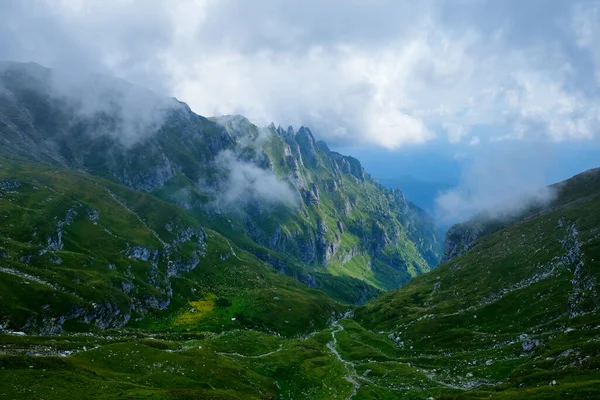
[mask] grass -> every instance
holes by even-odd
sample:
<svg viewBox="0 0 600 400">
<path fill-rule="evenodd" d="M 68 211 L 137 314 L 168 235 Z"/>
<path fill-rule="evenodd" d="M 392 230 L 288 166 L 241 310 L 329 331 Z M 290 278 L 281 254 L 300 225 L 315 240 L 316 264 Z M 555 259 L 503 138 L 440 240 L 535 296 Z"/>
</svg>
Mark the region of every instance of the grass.
<svg viewBox="0 0 600 400">
<path fill-rule="evenodd" d="M 0 305 L 0 321 L 7 329 L 20 330 L 26 325 L 33 331 L 49 328 L 59 332 L 64 323 L 82 328 L 78 321 L 92 329 L 96 326 L 119 327 L 128 317 L 130 326 L 156 330 L 196 326 L 215 331 L 246 326 L 294 335 L 324 326 L 331 313 L 343 309 L 322 292 L 310 289 L 291 278 L 280 275 L 271 267 L 233 244 L 218 233 L 202 227 L 198 221 L 180 209 L 155 198 L 90 175 L 2 158 L 0 180 L 17 180 L 21 185 L 14 190 L 0 192 L 0 220 L 4 222 L 0 235 L 0 245 L 7 257 L 2 259 Z M 230 299 L 233 305 L 210 308 L 209 303 L 219 298 Z M 293 323 L 288 322 L 287 309 L 297 313 Z M 134 257 L 131 249 L 147 252 Z M 48 247 L 50 242 L 58 243 L 55 247 Z M 194 305 L 196 313 L 189 312 Z M 233 320 L 238 313 L 239 321 Z"/>
<path fill-rule="evenodd" d="M 571 200 L 563 203 L 558 202 L 549 210 L 515 222 L 480 239 L 474 248 L 427 274 L 417 277 L 399 291 L 384 294 L 374 301 L 356 310 L 357 322 L 373 332 L 381 332 L 381 339 L 390 342 L 387 336 L 392 331 L 405 345 L 398 349 L 396 357 L 431 372 L 435 370 L 435 379 L 448 385 L 463 387 L 473 381 L 479 389 L 443 395 L 442 399 L 475 398 L 593 398 L 598 395 L 599 361 L 597 350 L 600 302 L 595 294 L 600 278 L 597 260 L 600 256 L 598 235 L 600 199 L 594 185 L 588 185 L 590 192 L 575 202 L 566 194 L 570 187 L 568 182 L 562 186 L 562 196 Z M 348 345 L 348 355 L 354 357 L 357 351 L 357 343 L 380 343 L 364 333 Z M 537 341 L 530 351 L 523 349 L 526 340 Z M 375 357 L 372 349 L 358 358 Z M 580 193 L 581 182 L 577 181 L 574 190 Z M 386 349 L 379 344 L 377 350 Z"/>
<path fill-rule="evenodd" d="M 600 196 L 592 185 L 576 180 L 577 200 L 567 194 L 569 185 L 563 186 L 562 202 L 551 209 L 514 222 L 479 239 L 478 244 L 465 254 L 354 310 L 354 316 L 332 325 L 349 307 L 282 274 L 217 231 L 201 226 L 198 220 L 177 207 L 88 174 L 1 159 L 0 180 L 19 180 L 19 188 L 0 191 L 0 255 L 0 323 L 3 331 L 26 329 L 30 335 L 0 334 L 0 398 L 25 398 L 286 399 L 343 399 L 353 394 L 353 380 L 359 383 L 354 399 L 513 399 L 598 398 L 600 391 L 600 301 L 597 295 L 600 253 Z M 411 274 L 426 271 L 426 264 L 408 264 L 418 250 L 413 246 L 383 247 L 375 260 L 331 261 L 331 270 L 313 270 L 323 288 L 348 300 L 364 289 L 363 299 L 379 294 L 374 288 L 388 289 Z M 355 238 L 362 217 L 378 206 L 375 200 L 350 216 L 340 242 L 347 251 L 362 243 Z M 406 274 L 391 279 L 390 260 L 407 263 Z M 198 257 L 196 267 L 172 272 L 173 264 L 186 265 Z M 58 240 L 57 228 L 62 227 L 61 248 L 47 245 Z M 122 327 L 123 316 L 132 315 L 127 327 Z M 133 257 L 131 248 L 148 249 Z M 326 218 L 328 232 L 334 229 L 332 220 Z"/>
<path fill-rule="evenodd" d="M 174 324 L 178 326 L 185 325 L 193 325 L 197 323 L 204 317 L 215 309 L 215 300 L 216 296 L 209 294 L 206 299 L 202 300 L 194 301 L 190 301 L 189 304 L 192 307 L 184 312 L 175 318 Z"/>
</svg>

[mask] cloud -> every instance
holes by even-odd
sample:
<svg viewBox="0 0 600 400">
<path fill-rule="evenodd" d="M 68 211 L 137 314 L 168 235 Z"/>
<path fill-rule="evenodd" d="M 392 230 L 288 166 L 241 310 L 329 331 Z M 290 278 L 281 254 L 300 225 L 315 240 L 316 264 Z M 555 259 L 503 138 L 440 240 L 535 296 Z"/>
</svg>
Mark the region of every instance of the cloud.
<svg viewBox="0 0 600 400">
<path fill-rule="evenodd" d="M 513 215 L 533 204 L 546 203 L 552 200 L 555 195 L 554 191 L 546 186 L 548 169 L 547 165 L 554 157 L 551 151 L 543 146 L 531 144 L 517 147 L 510 145 L 500 146 L 492 152 L 484 152 L 476 153 L 470 164 L 464 169 L 458 186 L 440 194 L 436 199 L 436 218 L 444 225 L 449 225 L 466 220 L 478 213 L 483 213 L 492 218 L 504 217 Z"/>
<path fill-rule="evenodd" d="M 53 96 L 64 101 L 73 109 L 76 120 L 102 120 L 105 115 L 111 116 L 111 122 L 107 124 L 98 124 L 96 131 L 89 133 L 97 135 L 109 135 L 119 140 L 122 145 L 129 146 L 134 145 L 140 140 L 157 132 L 163 125 L 169 114 L 183 106 L 174 99 L 158 95 L 151 91 L 122 81 L 96 74 L 77 77 L 54 74 L 51 83 L 51 88 Z"/>
<path fill-rule="evenodd" d="M 289 184 L 278 179 L 273 171 L 261 168 L 253 163 L 240 160 L 232 151 L 226 150 L 217 155 L 215 163 L 226 175 L 225 180 L 220 184 L 215 193 L 217 198 L 213 205 L 222 210 L 233 209 L 239 209 L 243 206 L 257 202 L 264 206 L 270 206 L 280 204 L 295 208 L 298 204 L 298 197 Z"/>
<path fill-rule="evenodd" d="M 443 123 L 442 127 L 446 131 L 448 135 L 448 139 L 450 143 L 459 143 L 463 137 L 467 135 L 467 132 L 464 126 L 456 123 Z"/>
<path fill-rule="evenodd" d="M 109 73 L 188 102 L 193 110 L 203 115 L 242 114 L 259 124 L 275 123 L 310 126 L 318 136 L 331 142 L 375 145 L 390 149 L 428 142 L 439 137 L 440 127 L 450 143 L 460 144 L 473 135 L 472 131 L 481 126 L 495 127 L 487 135 L 496 140 L 582 141 L 599 139 L 600 95 L 600 53 L 595 45 L 600 39 L 598 17 L 599 1 L 532 0 L 524 3 L 517 1 L 428 1 L 356 0 L 285 2 L 281 0 L 203 0 L 172 2 L 165 0 L 119 0 L 93 1 L 71 0 L 4 0 L 0 24 L 0 59 L 31 60 L 72 71 L 84 69 Z M 476 133 L 483 142 L 485 132 Z"/>
<path fill-rule="evenodd" d="M 26 64 L 0 61 L 0 89 L 2 89 L 5 79 L 21 79 L 20 74 L 24 71 L 29 82 L 23 82 L 21 86 L 30 85 L 40 94 L 48 95 L 56 107 L 63 107 L 72 118 L 69 122 L 72 126 L 85 119 L 88 134 L 97 136 L 108 135 L 118 139 L 121 144 L 128 146 L 135 144 L 142 138 L 152 135 L 160 129 L 169 114 L 183 106 L 174 99 L 157 94 L 149 90 L 115 78 L 83 71 L 50 70 L 32 62 Z"/>
<path fill-rule="evenodd" d="M 473 136 L 469 142 L 470 147 L 471 146 L 475 146 L 479 144 L 480 142 L 480 140 L 478 136 Z"/>
</svg>

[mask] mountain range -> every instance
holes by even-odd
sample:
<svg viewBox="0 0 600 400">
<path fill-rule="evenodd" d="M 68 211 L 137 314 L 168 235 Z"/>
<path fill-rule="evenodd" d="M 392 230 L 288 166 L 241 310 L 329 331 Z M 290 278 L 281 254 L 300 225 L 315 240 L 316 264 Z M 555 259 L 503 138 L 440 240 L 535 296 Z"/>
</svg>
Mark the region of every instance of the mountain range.
<svg viewBox="0 0 600 400">
<path fill-rule="evenodd" d="M 432 217 L 405 198 L 402 190 L 383 187 L 367 174 L 358 159 L 334 152 L 306 127 L 256 126 L 241 115 L 202 118 L 183 103 L 111 77 L 54 71 L 33 63 L 1 62 L 0 75 L 0 387 L 7 398 L 78 398 L 355 399 L 597 398 L 600 391 L 600 302 L 597 292 L 600 252 L 600 170 L 592 170 L 546 189 L 553 195 L 510 215 L 480 214 L 449 229 L 444 242 Z"/>
<path fill-rule="evenodd" d="M 418 274 L 431 269 L 441 258 L 443 240 L 435 230 L 433 220 L 420 209 L 407 201 L 399 190 L 388 190 L 377 184 L 366 174 L 358 160 L 330 151 L 324 142 L 316 142 L 309 128 L 294 129 L 271 126 L 261 130 L 240 115 L 207 119 L 195 114 L 184 104 L 118 80 L 98 75 L 73 78 L 65 78 L 35 64 L 4 63 L 2 79 L 2 151 L 25 159 L 73 169 L 115 181 L 132 189 L 148 193 L 182 208 L 206 226 L 217 230 L 280 271 L 297 278 L 314 288 L 322 288 L 336 299 L 361 303 L 383 290 L 396 288 Z"/>
</svg>

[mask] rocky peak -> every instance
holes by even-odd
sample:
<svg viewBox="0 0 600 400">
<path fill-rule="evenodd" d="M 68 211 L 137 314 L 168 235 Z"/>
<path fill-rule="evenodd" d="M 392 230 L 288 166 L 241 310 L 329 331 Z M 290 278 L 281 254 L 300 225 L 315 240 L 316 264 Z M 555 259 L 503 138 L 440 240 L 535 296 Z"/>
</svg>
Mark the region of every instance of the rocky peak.
<svg viewBox="0 0 600 400">
<path fill-rule="evenodd" d="M 392 195 L 395 202 L 405 207 L 408 205 L 407 201 L 401 189 L 397 188 L 392 190 Z"/>
<path fill-rule="evenodd" d="M 259 131 L 256 126 L 249 121 L 245 116 L 237 115 L 227 115 L 209 118 L 210 120 L 222 126 L 232 139 L 240 141 L 245 139 L 251 141 L 256 140 L 259 135 Z"/>
<path fill-rule="evenodd" d="M 321 140 L 316 142 L 316 146 L 321 150 L 328 155 L 332 152 L 331 151 L 328 146 L 324 141 Z"/>
<path fill-rule="evenodd" d="M 365 174 L 364 170 L 362 166 L 358 160 L 350 156 L 344 156 L 336 152 L 330 151 L 329 155 L 342 173 L 349 174 L 353 176 L 357 179 L 361 181 L 365 181 Z"/>
<path fill-rule="evenodd" d="M 318 164 L 318 160 L 314 137 L 309 129 L 304 127 L 301 127 L 295 136 L 296 141 L 298 144 L 304 160 L 309 167 L 316 167 Z"/>
</svg>

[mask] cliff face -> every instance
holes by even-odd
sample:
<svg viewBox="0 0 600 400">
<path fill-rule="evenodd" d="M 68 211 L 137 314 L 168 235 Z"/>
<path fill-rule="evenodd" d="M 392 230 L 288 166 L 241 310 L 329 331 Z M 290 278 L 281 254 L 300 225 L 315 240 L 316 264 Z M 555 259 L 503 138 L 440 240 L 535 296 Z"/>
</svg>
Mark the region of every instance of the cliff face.
<svg viewBox="0 0 600 400">
<path fill-rule="evenodd" d="M 117 181 L 133 189 L 150 193 L 185 209 L 203 224 L 216 230 L 286 274 L 296 277 L 309 286 L 322 288 L 337 298 L 355 302 L 364 300 L 380 290 L 392 289 L 436 265 L 441 257 L 441 241 L 430 218 L 418 208 L 406 201 L 400 191 L 389 191 L 375 183 L 365 172 L 358 160 L 331 151 L 324 142 L 317 142 L 308 128 L 257 127 L 241 116 L 207 119 L 195 114 L 184 104 L 112 78 L 91 77 L 66 85 L 53 72 L 35 64 L 3 63 L 0 67 L 0 141 L 2 152 L 90 173 Z"/>
<path fill-rule="evenodd" d="M 444 254 L 441 262 L 446 262 L 461 255 L 475 245 L 477 240 L 484 233 L 484 227 L 482 223 L 471 221 L 452 226 L 446 233 L 444 244 Z"/>
<path fill-rule="evenodd" d="M 245 227 L 255 242 L 278 252 L 293 256 L 305 264 L 324 267 L 331 273 L 346 274 L 382 289 L 390 289 L 407 281 L 410 277 L 429 270 L 439 262 L 441 255 L 441 241 L 429 216 L 417 207 L 407 202 L 400 190 L 390 191 L 377 184 L 366 174 L 359 161 L 354 158 L 331 151 L 325 143 L 316 141 L 310 129 L 302 127 L 296 131 L 290 126 L 286 129 L 272 125 L 262 130 L 244 119 L 236 115 L 215 120 L 242 144 L 245 138 L 259 137 L 263 139 L 254 142 L 255 163 L 264 165 L 292 190 L 298 202 L 283 214 L 271 213 L 268 218 L 277 223 L 267 224 L 258 221 L 264 213 L 265 204 L 254 203 L 247 209 Z M 243 148 L 238 154 L 246 153 Z"/>
</svg>

